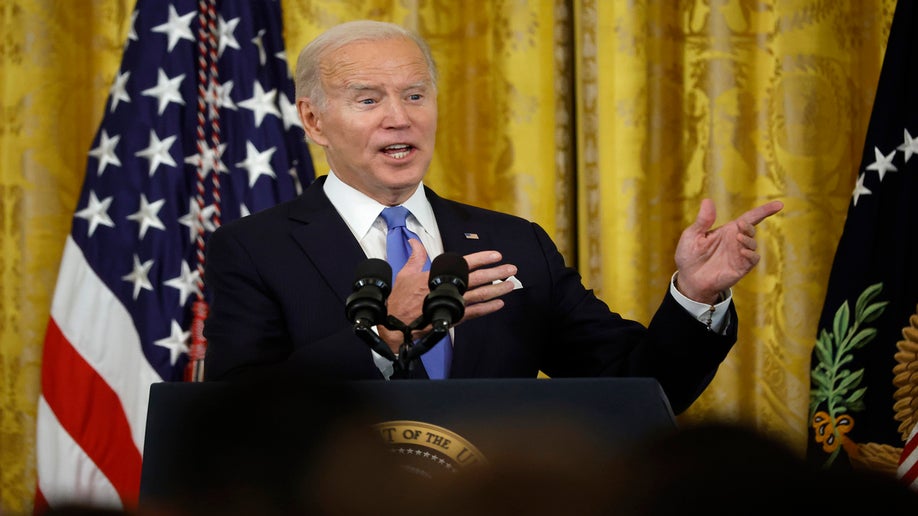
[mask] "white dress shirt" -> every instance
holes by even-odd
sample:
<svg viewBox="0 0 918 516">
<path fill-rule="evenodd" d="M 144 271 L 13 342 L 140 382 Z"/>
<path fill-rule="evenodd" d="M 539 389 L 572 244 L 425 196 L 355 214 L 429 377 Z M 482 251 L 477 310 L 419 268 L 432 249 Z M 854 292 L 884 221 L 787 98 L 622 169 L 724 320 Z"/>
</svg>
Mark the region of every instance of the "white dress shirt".
<svg viewBox="0 0 918 516">
<path fill-rule="evenodd" d="M 388 226 L 379 214 L 386 206 L 345 184 L 330 170 L 324 186 L 324 192 L 343 219 L 364 251 L 368 258 L 386 259 L 386 238 Z M 402 204 L 411 212 L 406 221 L 407 228 L 419 236 L 431 260 L 443 252 L 443 245 L 435 217 L 421 185 L 417 189 L 407 201 Z M 370 349 L 374 362 L 387 380 L 393 372 L 392 362 Z M 454 336 L 454 329 L 450 327 L 450 335 Z"/>
</svg>

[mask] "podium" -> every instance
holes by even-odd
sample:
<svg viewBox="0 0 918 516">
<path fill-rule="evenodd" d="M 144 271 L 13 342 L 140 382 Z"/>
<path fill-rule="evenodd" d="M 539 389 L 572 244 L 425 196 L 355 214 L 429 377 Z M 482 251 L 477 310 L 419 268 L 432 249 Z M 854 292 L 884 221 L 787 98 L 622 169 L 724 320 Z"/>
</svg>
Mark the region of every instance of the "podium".
<svg viewBox="0 0 918 516">
<path fill-rule="evenodd" d="M 600 466 L 638 441 L 677 429 L 674 415 L 659 384 L 651 378 L 586 378 L 582 379 L 477 379 L 374 381 L 335 383 L 234 384 L 217 382 L 192 383 L 172 382 L 151 385 L 145 437 L 140 492 L 140 507 L 179 503 L 187 504 L 189 499 L 228 500 L 224 496 L 250 489 L 255 493 L 248 501 L 269 493 L 273 503 L 296 503 L 283 497 L 298 492 L 299 486 L 332 476 L 340 468 L 345 476 L 356 476 L 376 470 L 405 472 L 424 479 L 445 478 L 455 473 L 503 461 L 562 455 Z M 370 479 L 364 495 L 375 496 L 377 480 Z"/>
</svg>

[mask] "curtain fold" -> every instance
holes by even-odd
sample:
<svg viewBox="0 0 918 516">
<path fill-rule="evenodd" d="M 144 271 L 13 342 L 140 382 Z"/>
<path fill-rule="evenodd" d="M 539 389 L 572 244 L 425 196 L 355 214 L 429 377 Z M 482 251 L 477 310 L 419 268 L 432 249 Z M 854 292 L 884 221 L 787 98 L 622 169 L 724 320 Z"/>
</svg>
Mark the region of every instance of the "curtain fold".
<svg viewBox="0 0 918 516">
<path fill-rule="evenodd" d="M 586 283 L 622 315 L 648 323 L 674 271 L 673 252 L 681 230 L 693 221 L 703 197 L 714 199 L 720 224 L 769 199 L 783 199 L 785 210 L 758 227 L 762 263 L 733 290 L 740 320 L 740 339 L 708 390 L 682 418 L 691 421 L 718 419 L 744 421 L 781 437 L 802 451 L 805 445 L 809 362 L 830 268 L 851 195 L 895 1 L 865 2 L 695 0 L 675 2 L 582 0 L 507 1 L 387 0 L 341 1 L 283 0 L 285 34 L 291 67 L 301 46 L 327 27 L 349 19 L 370 18 L 396 22 L 418 31 L 430 42 L 441 73 L 438 150 L 427 183 L 442 195 L 523 216 L 541 224 L 557 241 L 568 261 L 580 270 Z M 34 433 L 42 341 L 61 254 L 83 178 L 86 160 L 131 24 L 132 0 L 6 0 L 0 8 L 0 383 L 0 512 L 22 513 L 31 507 L 35 475 Z M 328 170 L 319 150 L 313 149 L 317 175 Z"/>
</svg>

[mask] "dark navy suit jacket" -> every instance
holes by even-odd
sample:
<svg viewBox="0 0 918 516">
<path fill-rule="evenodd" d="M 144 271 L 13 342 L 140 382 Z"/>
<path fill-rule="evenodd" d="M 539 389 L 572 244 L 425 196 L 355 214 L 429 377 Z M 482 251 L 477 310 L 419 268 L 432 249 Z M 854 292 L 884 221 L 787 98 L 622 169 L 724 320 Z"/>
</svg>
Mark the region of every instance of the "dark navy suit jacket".
<svg viewBox="0 0 918 516">
<path fill-rule="evenodd" d="M 426 194 L 439 224 L 444 250 L 462 255 L 484 250 L 499 250 L 507 263 L 515 264 L 523 287 L 504 296 L 505 307 L 495 313 L 460 324 L 456 329 L 450 378 L 492 378 L 535 377 L 540 370 L 551 377 L 650 376 L 659 380 L 676 414 L 686 409 L 701 393 L 736 340 L 737 315 L 731 303 L 730 325 L 724 335 L 713 333 L 683 309 L 668 292 L 648 327 L 620 317 L 583 285 L 579 273 L 569 267 L 545 231 L 536 224 L 518 217 L 443 199 L 427 188 Z M 203 330 L 208 343 L 205 361 L 205 379 L 224 380 L 268 373 L 345 380 L 382 378 L 366 343 L 356 336 L 345 314 L 345 300 L 352 292 L 355 270 L 367 257 L 323 191 L 324 177 L 320 177 L 298 198 L 225 225 L 212 234 L 207 243 L 205 281 L 210 301 L 210 313 Z"/>
</svg>

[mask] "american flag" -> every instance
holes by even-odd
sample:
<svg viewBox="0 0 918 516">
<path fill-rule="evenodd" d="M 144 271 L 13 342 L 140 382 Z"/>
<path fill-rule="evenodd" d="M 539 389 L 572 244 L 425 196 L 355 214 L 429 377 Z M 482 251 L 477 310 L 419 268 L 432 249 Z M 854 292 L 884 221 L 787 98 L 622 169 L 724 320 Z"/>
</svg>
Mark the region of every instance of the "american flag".
<svg viewBox="0 0 918 516">
<path fill-rule="evenodd" d="M 103 119 L 88 154 L 85 180 L 64 250 L 45 339 L 37 427 L 37 481 L 35 513 L 66 504 L 134 508 L 138 499 L 149 388 L 152 383 L 199 378 L 188 353 L 202 354 L 201 317 L 194 321 L 192 306 L 206 308 L 207 290 L 202 280 L 205 238 L 222 222 L 241 217 L 296 196 L 315 176 L 296 111 L 293 86 L 284 49 L 280 0 L 137 0 L 124 48 L 122 63 L 112 83 Z"/>
<path fill-rule="evenodd" d="M 836 252 L 812 357 L 808 457 L 825 468 L 866 468 L 896 475 L 905 483 L 918 488 L 915 423 L 918 419 L 918 95 L 918 3 L 900 0 L 896 6 L 857 177 L 852 194 L 843 231 Z"/>
</svg>

